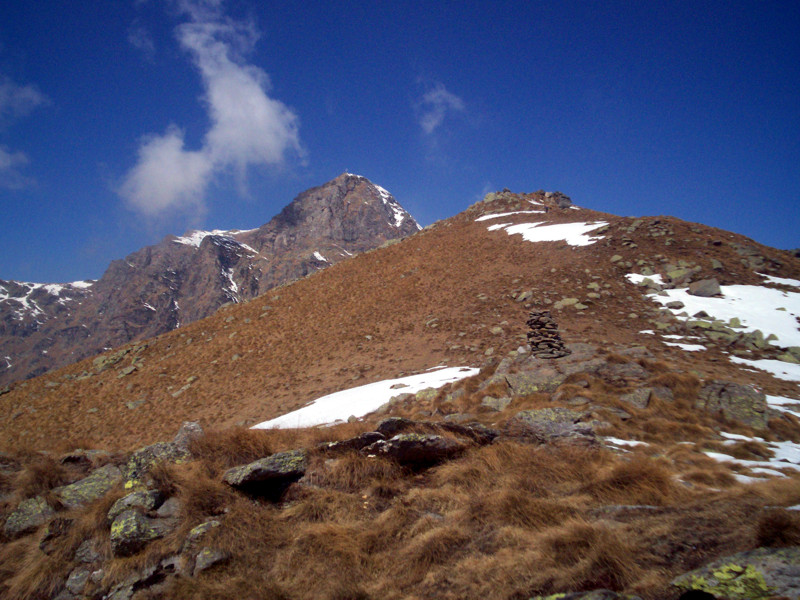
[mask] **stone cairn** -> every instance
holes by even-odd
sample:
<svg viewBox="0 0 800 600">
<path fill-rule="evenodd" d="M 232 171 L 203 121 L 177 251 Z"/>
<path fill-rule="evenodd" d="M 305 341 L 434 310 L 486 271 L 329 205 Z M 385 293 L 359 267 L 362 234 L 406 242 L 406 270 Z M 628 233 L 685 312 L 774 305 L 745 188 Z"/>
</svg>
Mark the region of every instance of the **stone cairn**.
<svg viewBox="0 0 800 600">
<path fill-rule="evenodd" d="M 558 331 L 558 325 L 551 316 L 549 311 L 539 311 L 535 310 L 530 313 L 527 324 L 531 330 L 527 334 L 528 342 L 531 348 L 532 355 L 537 358 L 559 358 L 571 354 L 570 350 L 566 348 L 562 340 Z"/>
</svg>

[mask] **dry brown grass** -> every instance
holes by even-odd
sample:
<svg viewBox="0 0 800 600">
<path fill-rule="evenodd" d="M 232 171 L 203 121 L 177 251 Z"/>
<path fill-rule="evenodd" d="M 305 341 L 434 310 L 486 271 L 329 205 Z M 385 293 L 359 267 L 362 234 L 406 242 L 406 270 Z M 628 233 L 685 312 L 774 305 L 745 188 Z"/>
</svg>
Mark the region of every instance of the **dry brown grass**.
<svg viewBox="0 0 800 600">
<path fill-rule="evenodd" d="M 759 518 L 756 527 L 756 541 L 759 546 L 775 547 L 794 546 L 800 545 L 800 515 L 795 511 L 790 511 L 779 509 L 768 509 Z"/>
<path fill-rule="evenodd" d="M 584 491 L 604 502 L 632 504 L 665 505 L 686 497 L 686 492 L 675 480 L 673 474 L 664 462 L 656 459 L 636 455 L 629 461 L 614 465 L 608 473 L 601 475 L 584 487 Z"/>
</svg>

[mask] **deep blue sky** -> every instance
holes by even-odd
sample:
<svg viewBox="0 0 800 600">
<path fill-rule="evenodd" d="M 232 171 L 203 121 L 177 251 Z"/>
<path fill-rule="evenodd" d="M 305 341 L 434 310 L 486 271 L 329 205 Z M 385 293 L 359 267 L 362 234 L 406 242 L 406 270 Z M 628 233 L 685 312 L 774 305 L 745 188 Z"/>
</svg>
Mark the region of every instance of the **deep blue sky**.
<svg viewBox="0 0 800 600">
<path fill-rule="evenodd" d="M 0 21 L 0 279 L 67 281 L 99 277 L 110 260 L 189 228 L 252 228 L 265 223 L 298 193 L 350 170 L 388 189 L 424 225 L 459 212 L 488 192 L 506 187 L 514 191 L 561 190 L 582 206 L 623 215 L 668 214 L 736 231 L 775 247 L 800 247 L 800 2 L 783 2 L 529 2 L 367 2 L 218 0 L 108 0 L 101 2 L 2 2 Z"/>
</svg>

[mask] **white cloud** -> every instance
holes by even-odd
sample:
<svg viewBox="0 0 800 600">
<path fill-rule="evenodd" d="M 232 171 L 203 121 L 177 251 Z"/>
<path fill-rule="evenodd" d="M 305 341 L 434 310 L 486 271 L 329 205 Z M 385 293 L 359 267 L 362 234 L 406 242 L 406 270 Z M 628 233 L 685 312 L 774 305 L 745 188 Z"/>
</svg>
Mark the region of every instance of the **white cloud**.
<svg viewBox="0 0 800 600">
<path fill-rule="evenodd" d="M 30 85 L 19 85 L 7 77 L 0 75 L 0 129 L 4 129 L 11 121 L 24 117 L 38 107 L 49 103 L 49 99 L 34 86 Z M 17 189 L 25 187 L 33 183 L 33 179 L 22 174 L 21 169 L 30 162 L 28 157 L 24 152 L 16 151 L 0 144 L 0 187 L 11 189 Z"/>
<path fill-rule="evenodd" d="M 154 41 L 149 31 L 137 20 L 131 26 L 128 31 L 128 42 L 134 47 L 141 51 L 148 60 L 154 60 L 156 49 Z"/>
<path fill-rule="evenodd" d="M 126 176 L 119 192 L 135 208 L 149 215 L 155 215 L 170 209 L 203 206 L 206 187 L 216 174 L 233 168 L 243 182 L 248 166 L 283 164 L 288 154 L 302 155 L 298 116 L 283 103 L 269 96 L 270 84 L 268 75 L 260 68 L 245 61 L 243 57 L 252 50 L 258 35 L 252 23 L 231 20 L 221 13 L 219 0 L 183 1 L 177 3 L 179 10 L 190 18 L 176 29 L 178 41 L 190 55 L 201 76 L 205 92 L 204 101 L 211 124 L 199 150 L 185 150 L 182 132 L 174 125 L 162 136 L 152 136 L 145 139 L 139 151 L 139 162 Z"/>
<path fill-rule="evenodd" d="M 154 216 L 171 209 L 180 209 L 202 206 L 202 197 L 213 170 L 213 164 L 206 152 L 198 151 L 189 151 L 184 148 L 183 132 L 173 125 L 169 127 L 164 136 L 151 136 L 144 139 L 139 149 L 138 163 L 128 174 L 119 192 L 136 209 L 148 216 Z"/>
<path fill-rule="evenodd" d="M 424 94 L 417 106 L 419 124 L 426 135 L 431 135 L 443 123 L 446 116 L 451 113 L 463 112 L 465 109 L 465 103 L 460 97 L 448 91 L 442 83 L 436 83 L 433 88 Z"/>
<path fill-rule="evenodd" d="M 22 152 L 9 150 L 6 147 L 0 146 L 0 187 L 14 189 L 18 189 L 24 187 L 32 181 L 21 174 L 19 168 L 28 164 L 29 158 Z"/>
<path fill-rule="evenodd" d="M 36 108 L 49 103 L 48 99 L 32 85 L 21 85 L 17 84 L 7 77 L 0 76 L 0 124 L 4 123 L 8 120 L 26 116 Z"/>
</svg>

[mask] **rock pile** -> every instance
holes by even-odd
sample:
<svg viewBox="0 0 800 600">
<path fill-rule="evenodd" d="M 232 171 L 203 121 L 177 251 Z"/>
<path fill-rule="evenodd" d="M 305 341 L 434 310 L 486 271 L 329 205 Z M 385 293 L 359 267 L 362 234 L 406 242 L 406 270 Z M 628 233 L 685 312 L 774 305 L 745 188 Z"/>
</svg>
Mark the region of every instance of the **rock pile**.
<svg viewBox="0 0 800 600">
<path fill-rule="evenodd" d="M 534 310 L 529 314 L 529 318 L 526 325 L 532 330 L 527 333 L 528 342 L 531 348 L 532 355 L 537 358 L 558 358 L 569 355 L 571 351 L 567 349 L 562 340 L 559 333 L 557 324 L 551 316 L 549 311 L 538 311 Z"/>
</svg>

